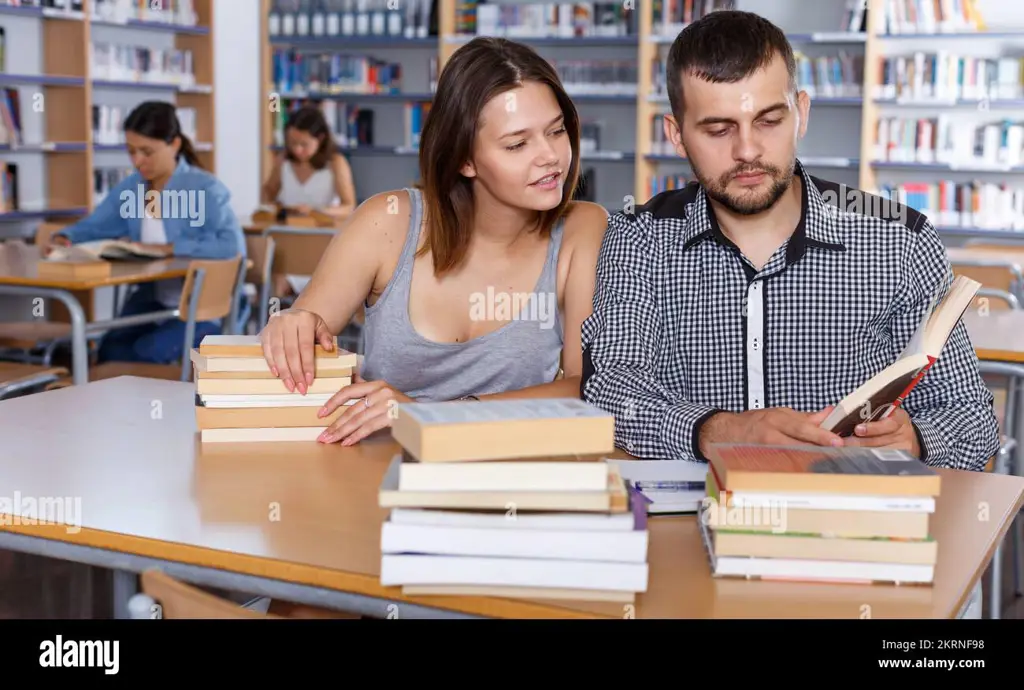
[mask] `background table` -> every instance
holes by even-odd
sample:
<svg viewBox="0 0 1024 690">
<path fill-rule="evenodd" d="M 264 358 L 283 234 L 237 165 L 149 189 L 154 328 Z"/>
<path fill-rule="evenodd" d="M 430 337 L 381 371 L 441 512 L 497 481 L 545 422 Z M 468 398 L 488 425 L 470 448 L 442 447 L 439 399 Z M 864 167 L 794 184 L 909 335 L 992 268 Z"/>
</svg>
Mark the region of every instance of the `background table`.
<svg viewBox="0 0 1024 690">
<path fill-rule="evenodd" d="M 102 278 L 58 278 L 39 275 L 37 266 L 41 258 L 39 246 L 13 242 L 0 243 L 0 294 L 33 298 L 46 298 L 56 300 L 67 309 L 71 332 L 72 372 L 74 383 L 80 386 L 88 381 L 88 349 L 85 335 L 90 331 L 100 331 L 129 325 L 161 321 L 173 316 L 174 310 L 162 311 L 143 315 L 94 321 L 90 309 L 88 314 L 82 303 L 82 294 L 90 294 L 98 288 L 150 282 L 164 279 L 185 278 L 190 261 L 184 258 L 143 262 L 112 262 L 110 275 Z"/>
<path fill-rule="evenodd" d="M 865 617 L 957 617 L 1024 498 L 1024 479 L 945 470 L 933 533 L 941 546 L 934 588 L 727 581 L 712 579 L 694 516 L 653 517 L 650 522 L 650 588 L 631 609 L 620 604 L 518 600 L 482 597 L 404 597 L 399 588 L 379 585 L 380 526 L 387 513 L 376 505 L 380 481 L 398 446 L 386 437 L 347 448 L 312 443 L 199 445 L 195 431 L 193 386 L 188 383 L 121 377 L 0 402 L 0 495 L 81 498 L 81 531 L 57 525 L 5 525 L 0 528 L 0 547 L 117 569 L 119 615 L 133 590 L 133 574 L 153 566 L 193 583 L 382 617 L 394 612 L 401 618 L 428 616 L 705 618 L 740 617 L 831 618 Z"/>
</svg>

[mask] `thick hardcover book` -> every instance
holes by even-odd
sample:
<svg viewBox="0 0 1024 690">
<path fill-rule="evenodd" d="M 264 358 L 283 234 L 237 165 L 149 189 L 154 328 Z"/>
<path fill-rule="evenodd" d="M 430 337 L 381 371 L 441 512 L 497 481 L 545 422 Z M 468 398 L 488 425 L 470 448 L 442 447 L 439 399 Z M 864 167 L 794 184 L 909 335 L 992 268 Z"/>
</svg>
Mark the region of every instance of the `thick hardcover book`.
<svg viewBox="0 0 1024 690">
<path fill-rule="evenodd" d="M 936 362 L 945 344 L 981 286 L 978 282 L 959 275 L 937 307 L 926 312 L 916 332 L 896 361 L 872 377 L 838 403 L 828 417 L 822 422 L 821 427 L 844 437 L 851 436 L 857 424 L 886 418 L 903 402 Z"/>
</svg>

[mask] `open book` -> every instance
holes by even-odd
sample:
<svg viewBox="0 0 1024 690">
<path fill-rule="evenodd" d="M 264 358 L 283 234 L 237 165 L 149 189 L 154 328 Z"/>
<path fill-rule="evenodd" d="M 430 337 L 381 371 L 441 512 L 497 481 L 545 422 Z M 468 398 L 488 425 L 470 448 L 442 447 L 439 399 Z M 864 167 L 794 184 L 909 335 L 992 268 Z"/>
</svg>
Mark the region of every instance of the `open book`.
<svg viewBox="0 0 1024 690">
<path fill-rule="evenodd" d="M 963 276 L 958 276 L 944 297 L 925 314 L 914 335 L 895 362 L 871 378 L 837 404 L 831 414 L 822 422 L 821 427 L 842 436 L 851 436 L 859 423 L 884 419 L 899 406 L 937 360 L 942 349 L 981 286 L 978 282 Z"/>
<path fill-rule="evenodd" d="M 147 248 L 129 241 L 117 240 L 98 240 L 96 241 L 79 243 L 68 247 L 55 247 L 46 258 L 51 261 L 95 260 L 99 259 L 114 261 L 149 261 L 168 258 L 172 252 Z"/>
</svg>

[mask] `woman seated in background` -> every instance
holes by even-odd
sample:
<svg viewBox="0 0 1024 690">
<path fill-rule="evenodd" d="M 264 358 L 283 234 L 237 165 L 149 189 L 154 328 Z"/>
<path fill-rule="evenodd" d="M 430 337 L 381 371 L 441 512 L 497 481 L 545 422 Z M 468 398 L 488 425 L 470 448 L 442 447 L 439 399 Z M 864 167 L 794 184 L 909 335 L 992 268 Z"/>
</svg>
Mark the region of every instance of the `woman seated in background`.
<svg viewBox="0 0 1024 690">
<path fill-rule="evenodd" d="M 182 133 L 174 105 L 166 102 L 144 102 L 131 112 L 124 123 L 128 153 L 136 170 L 112 190 L 88 217 L 60 231 L 52 237 L 51 244 L 63 246 L 105 239 L 125 239 L 149 249 L 163 250 L 169 256 L 202 259 L 229 259 L 246 253 L 242 228 L 230 203 L 230 193 L 224 184 L 202 167 L 190 140 Z M 142 362 L 166 364 L 180 362 L 184 352 L 185 323 L 176 317 L 162 322 L 116 329 L 103 336 L 98 355 L 99 361 Z M 168 279 L 139 285 L 126 301 L 120 315 L 127 316 L 178 308 L 185 279 Z M 222 332 L 220 320 L 197 322 L 193 347 L 207 334 Z M 162 203 L 152 203 L 147 194 L 151 192 L 175 191 L 177 203 L 169 208 L 161 208 Z M 144 209 L 141 218 L 136 211 Z"/>
<path fill-rule="evenodd" d="M 317 211 L 340 218 L 348 216 L 356 207 L 356 199 L 350 166 L 343 155 L 338 152 L 333 135 L 321 109 L 314 105 L 305 105 L 289 115 L 284 128 L 285 151 L 276 158 L 262 190 L 262 203 L 277 205 L 301 214 Z"/>
<path fill-rule="evenodd" d="M 578 398 L 582 371 L 581 325 L 592 309 L 596 262 L 607 221 L 606 209 L 593 203 L 572 201 L 579 174 L 580 125 L 577 111 L 551 66 L 531 48 L 500 38 L 477 38 L 458 49 L 444 67 L 420 140 L 420 186 L 377 194 L 363 203 L 329 246 L 311 280 L 292 308 L 274 315 L 261 333 L 262 348 L 273 372 L 290 389 L 304 394 L 313 380 L 314 342 L 329 346 L 361 306 L 365 306 L 365 358 L 353 384 L 339 391 L 320 413 L 326 416 L 348 400 L 359 399 L 319 439 L 349 445 L 388 425 L 390 401 L 559 397 Z"/>
<path fill-rule="evenodd" d="M 350 166 L 344 156 L 339 153 L 333 135 L 321 109 L 315 105 L 305 105 L 288 116 L 284 129 L 285 151 L 276 158 L 262 190 L 262 203 L 277 206 L 302 215 L 317 211 L 340 218 L 350 215 L 356 207 L 356 195 Z M 282 296 L 299 293 L 309 281 L 309 276 L 274 276 L 275 294 Z"/>
</svg>

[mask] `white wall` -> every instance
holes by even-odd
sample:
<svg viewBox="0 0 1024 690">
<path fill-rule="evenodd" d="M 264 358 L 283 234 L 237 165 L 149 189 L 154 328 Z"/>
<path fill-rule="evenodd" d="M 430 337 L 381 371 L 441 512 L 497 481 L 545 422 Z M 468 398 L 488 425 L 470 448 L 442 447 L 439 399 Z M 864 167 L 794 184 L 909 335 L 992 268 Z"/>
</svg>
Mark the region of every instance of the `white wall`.
<svg viewBox="0 0 1024 690">
<path fill-rule="evenodd" d="M 217 175 L 231 191 L 234 211 L 244 219 L 255 210 L 259 202 L 260 174 L 260 3 L 256 0 L 214 0 L 215 56 L 215 135 Z"/>
</svg>

